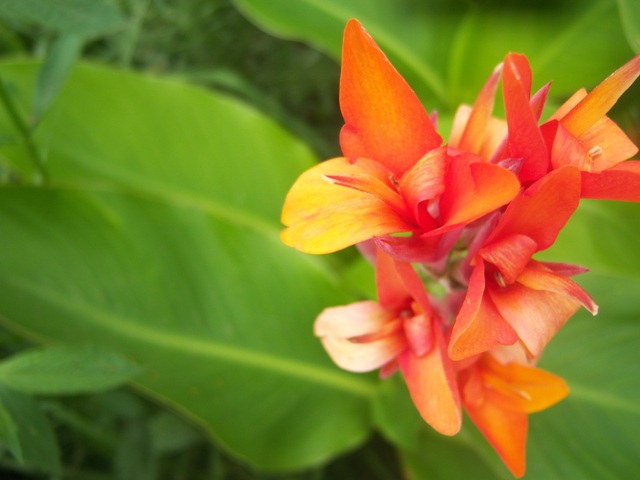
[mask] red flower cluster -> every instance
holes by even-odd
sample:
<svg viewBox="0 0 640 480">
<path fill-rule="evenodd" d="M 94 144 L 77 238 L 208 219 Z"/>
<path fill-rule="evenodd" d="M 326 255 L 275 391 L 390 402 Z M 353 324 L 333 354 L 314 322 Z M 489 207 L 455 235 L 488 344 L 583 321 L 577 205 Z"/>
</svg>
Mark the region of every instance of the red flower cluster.
<svg viewBox="0 0 640 480">
<path fill-rule="evenodd" d="M 547 343 L 581 305 L 594 314 L 598 308 L 590 296 L 570 277 L 586 270 L 572 265 L 535 261 L 533 255 L 550 247 L 583 198 L 640 201 L 640 161 L 627 161 L 638 149 L 606 114 L 640 73 L 640 55 L 634 58 L 590 92 L 578 91 L 546 123 L 539 122 L 550 85 L 531 95 L 532 74 L 526 57 L 510 53 L 489 78 L 473 106 L 462 105 L 457 111 L 447 146 L 435 129 L 435 118 L 427 113 L 413 91 L 358 22 L 352 19 L 345 29 L 339 102 L 345 121 L 339 138 L 344 157 L 327 160 L 303 173 L 289 191 L 282 214 L 284 243 L 309 253 L 329 253 L 356 244 L 375 265 L 378 300 L 324 309 L 316 321 L 315 332 L 337 365 L 356 373 L 380 369 L 382 377 L 400 369 L 416 406 L 425 421 L 442 434 L 453 435 L 460 431 L 463 407 L 516 477 L 524 474 L 528 414 L 549 407 L 569 394 L 564 380 L 534 366 Z M 501 79 L 506 121 L 493 117 L 494 100 Z"/>
</svg>

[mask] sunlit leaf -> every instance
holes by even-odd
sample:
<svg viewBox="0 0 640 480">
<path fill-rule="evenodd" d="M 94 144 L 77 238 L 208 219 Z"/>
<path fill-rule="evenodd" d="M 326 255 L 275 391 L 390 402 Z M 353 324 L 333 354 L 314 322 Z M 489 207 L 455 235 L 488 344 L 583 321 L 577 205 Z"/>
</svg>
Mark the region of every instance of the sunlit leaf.
<svg viewBox="0 0 640 480">
<path fill-rule="evenodd" d="M 369 434 L 370 420 L 366 405 L 374 390 L 369 378 L 338 372 L 312 334 L 313 319 L 325 306 L 351 301 L 321 258 L 302 255 L 282 245 L 278 237 L 280 210 L 285 193 L 297 175 L 315 161 L 309 150 L 255 111 L 227 98 L 173 81 L 164 81 L 86 65 L 74 71 L 60 97 L 37 130 L 36 141 L 46 151 L 51 180 L 47 188 L 13 187 L 1 189 L 0 312 L 5 324 L 36 339 L 70 343 L 89 343 L 120 351 L 144 369 L 136 384 L 142 391 L 193 420 L 239 457 L 261 468 L 292 469 L 318 463 L 361 442 Z M 35 69 L 33 65 L 5 65 L 0 73 L 14 85 L 19 98 L 27 101 Z M 25 153 L 17 146 L 3 152 L 13 162 Z"/>
</svg>

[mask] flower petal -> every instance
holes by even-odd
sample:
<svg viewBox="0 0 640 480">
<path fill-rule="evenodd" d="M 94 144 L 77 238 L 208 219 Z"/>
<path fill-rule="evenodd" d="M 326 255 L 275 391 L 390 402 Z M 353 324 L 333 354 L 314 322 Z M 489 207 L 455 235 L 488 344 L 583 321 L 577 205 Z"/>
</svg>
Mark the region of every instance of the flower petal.
<svg viewBox="0 0 640 480">
<path fill-rule="evenodd" d="M 395 359 L 400 352 L 406 348 L 401 321 L 393 319 L 393 315 L 382 307 L 377 302 L 369 301 L 363 301 L 344 306 L 326 308 L 318 317 L 314 325 L 314 334 L 319 337 L 325 349 L 334 362 L 343 369 L 355 372 L 363 372 L 375 370 Z"/>
<path fill-rule="evenodd" d="M 579 136 L 594 125 L 612 108 L 620 97 L 634 82 L 640 74 L 640 55 L 638 55 L 617 70 L 597 86 L 585 97 L 572 108 L 561 120 L 564 127 L 575 136 Z"/>
<path fill-rule="evenodd" d="M 531 78 L 531 69 L 524 55 L 510 54 L 505 58 L 503 74 L 503 87 L 504 101 L 509 134 L 509 155 L 513 158 L 522 158 L 523 162 L 519 177 L 523 182 L 534 181 L 540 178 L 548 172 L 549 162 L 547 148 L 537 123 L 537 113 L 533 110 L 530 100 Z"/>
<path fill-rule="evenodd" d="M 492 114 L 494 106 L 495 96 L 502 71 L 502 64 L 499 64 L 494 70 L 483 87 L 470 112 L 463 131 L 461 132 L 459 140 L 455 138 L 455 129 L 452 133 L 452 138 L 448 144 L 452 147 L 464 151 L 480 155 L 487 138 L 487 131 L 491 125 Z"/>
<path fill-rule="evenodd" d="M 488 355 L 484 355 L 482 362 L 482 374 L 485 385 L 496 394 L 491 400 L 502 408 L 527 413 L 532 413 L 544 410 L 557 403 L 569 394 L 569 389 L 566 383 L 562 378 L 544 370 L 514 363 L 502 364 Z"/>
<path fill-rule="evenodd" d="M 440 199 L 440 213 L 443 223 L 442 227 L 431 232 L 428 234 L 439 234 L 451 229 L 471 222 L 501 207 L 513 199 L 520 190 L 520 184 L 514 174 L 502 167 L 484 162 L 478 156 L 471 154 L 461 154 L 452 158 L 446 176 L 446 187 Z"/>
<path fill-rule="evenodd" d="M 491 397 L 482 399 L 484 400 L 476 404 L 467 402 L 464 403 L 465 409 L 471 419 L 493 447 L 514 476 L 519 478 L 523 476 L 525 472 L 526 443 L 528 430 L 528 414 L 516 411 L 503 409 L 491 401 Z"/>
<path fill-rule="evenodd" d="M 640 202 L 640 160 L 636 161 L 625 161 L 613 167 L 598 173 L 581 172 L 582 181 L 581 198 L 615 200 L 633 202 Z"/>
<path fill-rule="evenodd" d="M 509 286 L 500 288 L 488 288 L 489 294 L 500 314 L 515 331 L 522 342 L 532 356 L 538 356 L 551 339 L 566 322 L 580 307 L 581 302 L 570 294 L 562 294 L 551 291 L 531 289 L 521 283 L 517 282 Z"/>
<path fill-rule="evenodd" d="M 487 245 L 502 237 L 517 234 L 525 235 L 533 239 L 538 245 L 538 250 L 544 250 L 552 245 L 560 231 L 578 206 L 580 195 L 580 175 L 578 169 L 572 166 L 565 166 L 551 172 L 525 190 L 521 195 L 511 201 L 497 227 L 487 240 Z"/>
<path fill-rule="evenodd" d="M 483 260 L 479 259 L 472 273 L 466 296 L 453 326 L 448 350 L 450 358 L 457 361 L 487 351 L 500 345 L 512 345 L 519 339 L 515 331 L 502 317 L 490 298 L 485 295 L 485 265 Z"/>
<path fill-rule="evenodd" d="M 333 175 L 348 175 L 359 176 L 378 175 L 373 162 L 365 159 L 353 163 L 344 158 L 337 158 L 323 162 L 303 173 L 294 184 L 286 197 L 282 215 L 282 223 L 288 227 L 281 234 L 282 241 L 288 245 L 308 253 L 320 254 L 333 252 L 379 235 L 409 231 L 413 228 L 388 204 L 373 194 L 335 184 L 327 178 Z"/>
<path fill-rule="evenodd" d="M 420 101 L 413 91 L 357 20 L 352 19 L 347 24 L 344 35 L 340 89 L 340 104 L 345 123 L 340 136 L 340 141 L 344 156 L 352 159 L 363 157 L 374 159 L 386 165 L 398 178 L 430 150 L 439 147 L 442 141 Z"/>
<path fill-rule="evenodd" d="M 408 387 L 412 399 L 423 419 L 437 431 L 446 435 L 455 435 L 460 430 L 462 419 L 459 394 L 452 363 L 446 355 L 445 344 L 442 333 L 439 328 L 434 328 L 435 345 L 428 354 L 419 357 L 410 349 L 405 350 L 399 357 L 399 364 Z"/>
<path fill-rule="evenodd" d="M 538 247 L 536 242 L 526 235 L 514 234 L 513 235 L 505 236 L 483 248 L 478 253 L 482 258 L 496 267 L 499 271 L 503 281 L 507 284 L 513 283 L 527 265 L 531 259 L 532 255 L 536 252 Z"/>
</svg>

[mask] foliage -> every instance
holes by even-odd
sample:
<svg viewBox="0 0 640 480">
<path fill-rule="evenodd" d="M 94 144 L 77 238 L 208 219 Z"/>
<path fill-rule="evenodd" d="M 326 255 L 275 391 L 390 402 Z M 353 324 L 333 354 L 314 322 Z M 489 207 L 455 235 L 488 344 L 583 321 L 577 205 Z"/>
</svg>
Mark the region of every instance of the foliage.
<svg viewBox="0 0 640 480">
<path fill-rule="evenodd" d="M 453 440 L 435 436 L 418 418 L 399 379 L 347 374 L 334 367 L 311 334 L 312 321 L 323 307 L 370 296 L 370 268 L 351 253 L 311 259 L 279 244 L 279 214 L 284 195 L 296 176 L 315 162 L 338 153 L 337 136 L 341 123 L 337 97 L 341 32 L 349 17 L 358 17 L 397 64 L 429 109 L 437 108 L 443 132 L 457 103 L 470 101 L 492 68 L 511 49 L 528 54 L 538 86 L 554 79 L 551 94 L 556 103 L 580 86 L 592 87 L 638 51 L 639 11 L 634 1 L 519 2 L 383 0 L 313 1 L 195 0 L 59 1 L 53 9 L 46 0 L 0 1 L 0 43 L 5 59 L 0 66 L 0 197 L 0 316 L 3 328 L 0 369 L 0 468 L 30 478 L 60 474 L 65 478 L 214 478 L 218 479 L 425 478 L 510 478 L 479 433 L 469 428 Z M 632 478 L 636 470 L 640 390 L 633 367 L 639 363 L 640 263 L 636 243 L 640 221 L 638 205 L 584 204 L 545 259 L 573 262 L 593 269 L 581 281 L 601 306 L 599 317 L 576 316 L 549 347 L 541 363 L 566 378 L 573 393 L 559 406 L 532 417 L 527 478 Z M 624 96 L 614 116 L 638 141 L 638 86 Z"/>
</svg>

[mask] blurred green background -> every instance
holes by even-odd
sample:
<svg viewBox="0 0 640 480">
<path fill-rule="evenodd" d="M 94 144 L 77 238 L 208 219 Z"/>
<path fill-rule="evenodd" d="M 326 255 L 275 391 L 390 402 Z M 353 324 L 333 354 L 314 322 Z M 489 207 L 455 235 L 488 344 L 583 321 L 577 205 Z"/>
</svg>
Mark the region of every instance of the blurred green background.
<svg viewBox="0 0 640 480">
<path fill-rule="evenodd" d="M 552 80 L 550 109 L 581 87 L 591 88 L 640 51 L 640 5 L 634 0 L 534 1 L 448 0 L 0 0 L 0 355 L 0 478 L 137 479 L 509 479 L 508 470 L 468 421 L 460 435 L 450 439 L 435 434 L 419 419 L 400 379 L 348 374 L 333 366 L 312 333 L 312 322 L 322 308 L 373 296 L 373 271 L 352 250 L 323 258 L 304 255 L 283 246 L 278 239 L 280 209 L 287 190 L 299 174 L 319 160 L 339 155 L 337 138 L 342 122 L 337 102 L 342 31 L 348 18 L 357 17 L 416 91 L 428 110 L 438 110 L 439 128 L 446 138 L 457 104 L 472 102 L 487 76 L 509 50 L 527 54 L 534 73 L 534 89 Z M 579 279 L 601 306 L 598 318 L 581 311 L 551 343 L 541 365 L 566 378 L 573 393 L 560 405 L 531 417 L 527 479 L 596 479 L 637 477 L 640 436 L 640 300 L 639 205 L 584 201 L 556 244 L 541 259 L 576 263 L 592 269 Z M 610 114 L 638 144 L 640 140 L 640 86 L 635 85 Z"/>
</svg>

